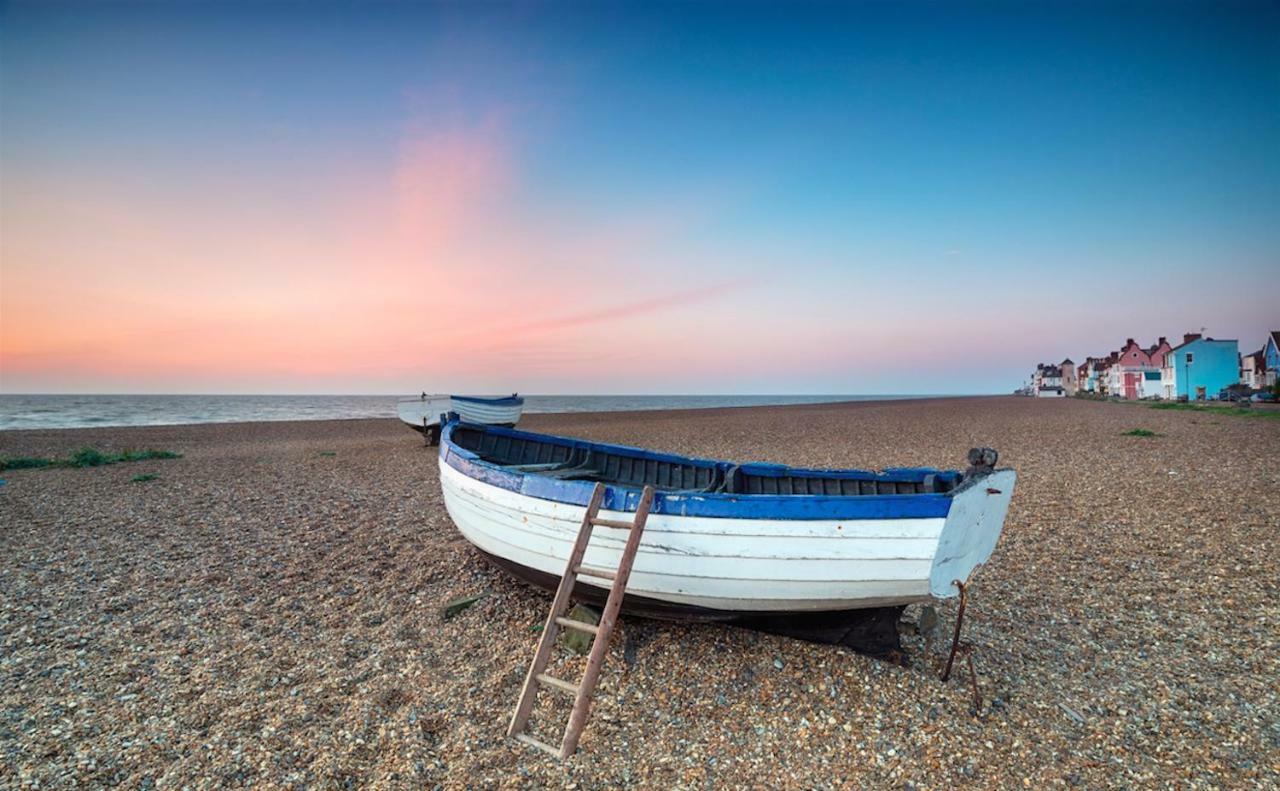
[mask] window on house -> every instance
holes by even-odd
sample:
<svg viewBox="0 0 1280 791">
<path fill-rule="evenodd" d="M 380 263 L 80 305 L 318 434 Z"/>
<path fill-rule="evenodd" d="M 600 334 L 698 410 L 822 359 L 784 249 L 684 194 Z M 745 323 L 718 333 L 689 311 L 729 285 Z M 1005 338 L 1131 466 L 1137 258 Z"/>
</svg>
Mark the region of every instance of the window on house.
<svg viewBox="0 0 1280 791">
<path fill-rule="evenodd" d="M 1194 360 L 1193 353 L 1188 352 L 1185 356 L 1187 364 L 1191 364 Z"/>
</svg>

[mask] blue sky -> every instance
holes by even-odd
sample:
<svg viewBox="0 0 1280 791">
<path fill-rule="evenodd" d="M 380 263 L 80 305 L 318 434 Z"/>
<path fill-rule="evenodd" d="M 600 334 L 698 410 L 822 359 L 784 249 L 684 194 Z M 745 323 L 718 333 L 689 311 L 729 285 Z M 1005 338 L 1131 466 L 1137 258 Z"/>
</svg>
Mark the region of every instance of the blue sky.
<svg viewBox="0 0 1280 791">
<path fill-rule="evenodd" d="M 1058 4 L 649 5 L 12 4 L 0 22 L 0 390 L 410 392 L 426 377 L 446 388 L 592 393 L 601 366 L 616 366 L 612 392 L 985 392 L 1011 389 L 1037 361 L 1106 353 L 1130 336 L 1146 341 L 1204 327 L 1251 350 L 1280 322 L 1274 285 L 1280 252 L 1280 6 L 1262 3 Z M 182 355 L 140 340 L 182 337 Z"/>
</svg>

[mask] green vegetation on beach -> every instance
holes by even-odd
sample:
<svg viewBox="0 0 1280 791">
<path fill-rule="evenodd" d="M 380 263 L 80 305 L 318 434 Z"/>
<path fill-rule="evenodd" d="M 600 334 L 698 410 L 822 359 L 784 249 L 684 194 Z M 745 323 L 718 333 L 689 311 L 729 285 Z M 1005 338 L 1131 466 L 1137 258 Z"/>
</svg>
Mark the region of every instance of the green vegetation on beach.
<svg viewBox="0 0 1280 791">
<path fill-rule="evenodd" d="M 55 460 L 35 457 L 16 457 L 8 458 L 0 457 L 0 470 L 30 469 L 41 468 L 56 465 Z"/>
<path fill-rule="evenodd" d="M 53 467 L 94 467 L 120 463 L 159 459 L 168 459 L 181 458 L 181 454 L 172 451 L 151 449 L 140 450 L 126 449 L 118 453 L 105 453 L 93 447 L 83 447 L 68 458 L 64 459 L 32 457 L 0 457 L 0 470 L 31 469 Z"/>
<path fill-rule="evenodd" d="M 1142 428 L 1135 428 L 1125 432 L 1122 432 L 1122 436 L 1149 437 L 1154 437 L 1159 435 L 1154 431 Z"/>
<path fill-rule="evenodd" d="M 1163 401 L 1149 404 L 1150 408 L 1160 410 L 1177 410 L 1218 414 L 1280 419 L 1280 410 L 1270 409 L 1263 407 L 1248 407 L 1198 404 L 1189 402 Z"/>
</svg>

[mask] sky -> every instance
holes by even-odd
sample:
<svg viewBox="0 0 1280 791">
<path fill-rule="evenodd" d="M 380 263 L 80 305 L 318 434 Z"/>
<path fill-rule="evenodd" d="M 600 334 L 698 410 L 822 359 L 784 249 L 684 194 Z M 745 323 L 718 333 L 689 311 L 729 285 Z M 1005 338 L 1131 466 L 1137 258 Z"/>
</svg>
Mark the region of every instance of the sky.
<svg viewBox="0 0 1280 791">
<path fill-rule="evenodd" d="M 414 4 L 17 2 L 0 6 L 0 392 L 163 393 L 1007 393 L 1039 362 L 1106 354 L 1132 336 L 1144 343 L 1201 329 L 1253 351 L 1280 322 L 1280 11 L 1277 3 L 833 4 Z"/>
</svg>

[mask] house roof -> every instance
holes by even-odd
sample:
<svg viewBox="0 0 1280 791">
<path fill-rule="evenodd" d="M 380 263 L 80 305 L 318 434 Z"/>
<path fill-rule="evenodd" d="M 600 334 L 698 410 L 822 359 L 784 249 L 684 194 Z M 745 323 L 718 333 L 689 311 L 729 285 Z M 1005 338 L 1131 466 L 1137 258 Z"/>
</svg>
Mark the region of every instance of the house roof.
<svg viewBox="0 0 1280 791">
<path fill-rule="evenodd" d="M 1274 330 L 1270 332 L 1270 338 L 1272 343 L 1280 350 L 1280 330 Z"/>
<path fill-rule="evenodd" d="M 1216 339 L 1209 337 L 1205 337 L 1198 334 L 1188 334 L 1184 342 L 1176 346 L 1172 347 L 1171 352 L 1182 348 L 1192 343 L 1199 341 L 1203 341 L 1211 343 L 1238 343 L 1238 341 L 1231 339 Z"/>
</svg>

